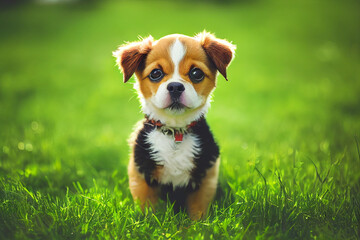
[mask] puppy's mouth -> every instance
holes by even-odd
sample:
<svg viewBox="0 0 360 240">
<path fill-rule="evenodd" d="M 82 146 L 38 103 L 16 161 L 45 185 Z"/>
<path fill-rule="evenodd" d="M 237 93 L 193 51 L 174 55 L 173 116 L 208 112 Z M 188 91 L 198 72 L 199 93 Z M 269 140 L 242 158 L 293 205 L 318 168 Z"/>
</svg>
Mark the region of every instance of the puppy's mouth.
<svg viewBox="0 0 360 240">
<path fill-rule="evenodd" d="M 166 109 L 172 110 L 174 111 L 178 111 L 183 109 L 187 107 L 186 106 L 180 102 L 178 101 L 173 101 Z"/>
</svg>

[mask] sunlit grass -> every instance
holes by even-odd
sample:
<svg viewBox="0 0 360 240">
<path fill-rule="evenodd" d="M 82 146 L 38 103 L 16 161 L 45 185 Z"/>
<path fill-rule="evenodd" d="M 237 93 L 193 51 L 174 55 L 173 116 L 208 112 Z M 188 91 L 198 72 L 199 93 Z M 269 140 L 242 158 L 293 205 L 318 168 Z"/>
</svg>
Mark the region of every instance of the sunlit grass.
<svg viewBox="0 0 360 240">
<path fill-rule="evenodd" d="M 359 151 L 360 115 L 360 64 L 359 5 L 356 1 L 335 2 L 331 1 L 308 2 L 262 1 L 221 4 L 217 2 L 174 2 L 110 1 L 106 3 L 50 5 L 31 4 L 0 10 L 0 210 L 0 239 L 42 238 L 47 239 L 99 238 L 112 239 L 116 238 L 141 239 L 154 238 L 197 239 L 244 238 L 355 239 L 360 237 L 360 155 Z M 156 38 L 176 32 L 192 35 L 205 29 L 215 33 L 218 37 L 225 38 L 237 45 L 236 57 L 228 71 L 229 81 L 219 78 L 208 120 L 221 149 L 220 189 L 205 221 L 191 222 L 183 212 L 174 216 L 170 204 L 160 203 L 155 213 L 149 210 L 144 215 L 133 202 L 127 184 L 126 168 L 129 154 L 127 139 L 135 122 L 143 117 L 131 82 L 124 85 L 110 53 L 120 44 L 151 34 Z"/>
</svg>

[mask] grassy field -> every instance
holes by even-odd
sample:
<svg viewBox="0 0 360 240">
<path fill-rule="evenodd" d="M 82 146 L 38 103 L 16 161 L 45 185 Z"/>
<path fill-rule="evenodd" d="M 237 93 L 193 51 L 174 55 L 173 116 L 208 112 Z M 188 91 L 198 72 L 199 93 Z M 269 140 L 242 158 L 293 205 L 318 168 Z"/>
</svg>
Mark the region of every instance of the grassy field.
<svg viewBox="0 0 360 240">
<path fill-rule="evenodd" d="M 73 239 L 88 238 L 111 239 L 256 239 L 360 239 L 360 154 L 359 150 L 360 118 L 360 7 L 359 1 L 257 1 L 233 2 L 177 1 L 111 1 L 76 4 L 28 4 L 0 9 L 0 239 Z M 135 122 L 143 117 L 131 83 L 123 84 L 111 53 L 118 45 L 150 34 L 157 38 L 173 33 L 192 35 L 205 29 L 237 45 L 236 57 L 228 71 L 228 83 L 219 75 L 218 85 L 208 117 L 208 121 L 221 148 L 220 189 L 205 221 L 191 222 L 185 213 L 174 215 L 167 203 L 160 203 L 155 213 L 147 211 L 144 215 L 133 202 L 128 188 L 126 168 L 129 154 L 127 139 Z"/>
</svg>

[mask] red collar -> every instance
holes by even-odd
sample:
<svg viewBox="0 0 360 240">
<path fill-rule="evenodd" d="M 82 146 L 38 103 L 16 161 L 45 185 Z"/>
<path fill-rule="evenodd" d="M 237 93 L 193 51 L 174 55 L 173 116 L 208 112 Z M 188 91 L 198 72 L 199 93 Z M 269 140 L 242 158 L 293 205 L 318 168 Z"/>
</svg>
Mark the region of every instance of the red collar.
<svg viewBox="0 0 360 240">
<path fill-rule="evenodd" d="M 192 122 L 185 127 L 183 128 L 174 128 L 168 127 L 160 121 L 159 120 L 149 119 L 148 116 L 145 116 L 146 120 L 145 121 L 146 124 L 149 124 L 157 128 L 160 128 L 163 132 L 165 134 L 169 134 L 173 135 L 174 139 L 175 142 L 178 143 L 182 142 L 184 134 L 188 133 L 191 129 L 193 127 L 203 118 L 202 116 L 199 120 L 195 121 Z"/>
</svg>

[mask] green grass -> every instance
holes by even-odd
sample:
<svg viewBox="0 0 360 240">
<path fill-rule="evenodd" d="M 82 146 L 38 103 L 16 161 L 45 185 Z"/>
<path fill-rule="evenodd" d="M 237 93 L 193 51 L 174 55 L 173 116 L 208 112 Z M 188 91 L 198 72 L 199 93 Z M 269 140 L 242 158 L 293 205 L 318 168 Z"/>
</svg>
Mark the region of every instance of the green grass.
<svg viewBox="0 0 360 240">
<path fill-rule="evenodd" d="M 125 1 L 100 3 L 51 5 L 29 4 L 0 10 L 0 239 L 77 239 L 81 238 L 168 239 L 269 239 L 360 239 L 360 155 L 359 151 L 360 113 L 360 3 L 356 1 L 259 1 L 232 3 L 196 1 L 175 2 Z M 151 34 L 156 38 L 176 32 L 191 35 L 204 29 L 215 32 L 218 37 L 225 38 L 237 45 L 236 57 L 228 71 L 228 83 L 220 76 L 208 120 L 221 149 L 220 189 L 205 221 L 193 222 L 183 213 L 174 216 L 170 205 L 160 204 L 155 213 L 149 211 L 143 214 L 132 200 L 128 189 L 126 169 L 129 151 L 126 140 L 135 122 L 143 117 L 131 83 L 124 85 L 110 53 L 120 44 Z"/>
</svg>

